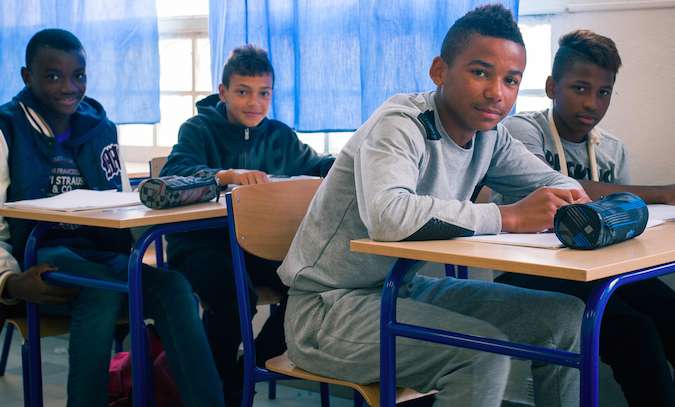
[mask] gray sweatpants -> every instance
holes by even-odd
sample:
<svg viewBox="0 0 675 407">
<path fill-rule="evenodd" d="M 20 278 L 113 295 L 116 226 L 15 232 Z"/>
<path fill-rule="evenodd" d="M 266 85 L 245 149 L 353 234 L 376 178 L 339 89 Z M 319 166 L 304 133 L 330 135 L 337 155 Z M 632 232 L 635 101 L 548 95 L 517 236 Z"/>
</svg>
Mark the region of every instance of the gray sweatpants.
<svg viewBox="0 0 675 407">
<path fill-rule="evenodd" d="M 579 351 L 580 327 L 584 304 L 575 297 L 557 293 L 531 290 L 483 281 L 416 276 L 402 288 L 397 304 L 397 321 L 423 326 L 571 351 Z M 379 340 L 380 290 L 335 290 L 322 293 L 294 293 L 289 297 L 285 326 L 289 357 L 300 367 L 314 373 L 363 384 L 379 381 Z M 500 406 L 510 368 L 510 359 L 505 356 L 403 338 L 397 338 L 397 385 L 413 388 L 422 392 L 437 388 L 436 406 Z M 532 366 L 535 388 L 536 406 L 577 406 L 579 402 L 579 372 L 575 369 L 533 362 Z"/>
</svg>

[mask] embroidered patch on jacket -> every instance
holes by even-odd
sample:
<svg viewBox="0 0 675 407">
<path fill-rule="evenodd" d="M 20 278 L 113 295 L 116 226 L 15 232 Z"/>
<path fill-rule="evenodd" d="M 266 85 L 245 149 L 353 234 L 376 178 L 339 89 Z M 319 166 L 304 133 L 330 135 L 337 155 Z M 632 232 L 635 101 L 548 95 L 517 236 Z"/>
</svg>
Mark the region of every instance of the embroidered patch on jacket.
<svg viewBox="0 0 675 407">
<path fill-rule="evenodd" d="M 435 122 L 435 118 L 433 110 L 428 110 L 416 116 L 420 122 L 421 122 L 425 129 L 427 135 L 427 139 L 432 140 L 440 140 L 441 136 L 436 127 Z"/>
<path fill-rule="evenodd" d="M 110 181 L 116 176 L 121 174 L 121 165 L 119 157 L 119 150 L 117 144 L 109 144 L 102 150 L 100 158 L 101 167 L 105 174 L 106 180 Z"/>
</svg>

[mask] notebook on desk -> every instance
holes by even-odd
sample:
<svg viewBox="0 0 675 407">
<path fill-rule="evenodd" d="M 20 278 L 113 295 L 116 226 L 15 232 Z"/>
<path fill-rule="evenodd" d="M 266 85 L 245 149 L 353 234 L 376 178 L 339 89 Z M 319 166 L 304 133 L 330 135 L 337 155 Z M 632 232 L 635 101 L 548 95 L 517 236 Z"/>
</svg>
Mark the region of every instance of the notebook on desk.
<svg viewBox="0 0 675 407">
<path fill-rule="evenodd" d="M 3 204 L 5 207 L 21 209 L 26 209 L 51 210 L 68 212 L 110 208 L 140 205 L 141 203 L 138 192 L 99 191 L 83 189 L 76 189 L 52 197 L 39 199 L 16 201 Z"/>
</svg>

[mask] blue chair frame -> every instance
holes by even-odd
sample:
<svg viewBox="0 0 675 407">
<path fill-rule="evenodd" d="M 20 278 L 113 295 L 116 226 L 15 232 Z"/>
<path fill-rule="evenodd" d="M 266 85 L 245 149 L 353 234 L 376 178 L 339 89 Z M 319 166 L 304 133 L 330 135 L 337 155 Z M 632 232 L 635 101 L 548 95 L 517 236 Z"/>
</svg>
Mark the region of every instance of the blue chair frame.
<svg viewBox="0 0 675 407">
<path fill-rule="evenodd" d="M 132 396 L 133 406 L 144 406 L 153 405 L 151 373 L 149 366 L 148 340 L 144 328 L 142 294 L 142 277 L 141 272 L 143 256 L 149 245 L 154 243 L 157 248 L 157 266 L 163 268 L 162 246 L 161 239 L 163 235 L 178 232 L 227 227 L 227 222 L 224 217 L 178 222 L 150 226 L 135 243 L 129 256 L 128 279 L 126 283 L 73 276 L 60 272 L 49 272 L 42 276 L 48 281 L 66 283 L 80 286 L 107 289 L 128 294 L 131 343 L 132 384 L 133 388 Z M 43 403 L 39 322 L 38 304 L 27 303 L 28 337 L 25 344 L 26 354 L 23 365 L 23 375 L 27 378 L 28 387 L 24 390 L 26 405 L 30 407 L 42 407 Z M 24 271 L 37 264 L 37 250 L 45 232 L 54 225 L 48 222 L 39 222 L 29 236 L 25 250 Z"/>
<path fill-rule="evenodd" d="M 256 366 L 255 359 L 255 346 L 253 332 L 251 323 L 252 317 L 249 307 L 249 282 L 243 250 L 236 239 L 236 226 L 234 216 L 227 216 L 231 252 L 233 261 L 233 271 L 235 283 L 242 341 L 243 345 L 244 369 L 242 402 L 241 407 L 249 407 L 253 405 L 254 388 L 256 383 L 265 381 L 286 380 L 298 380 L 296 378 L 269 371 L 265 368 Z M 320 383 L 321 405 L 325 407 L 329 406 L 328 384 Z M 231 193 L 226 193 L 226 204 L 228 208 L 233 208 Z"/>
<path fill-rule="evenodd" d="M 675 272 L 675 262 L 626 273 L 606 279 L 594 289 L 586 304 L 581 330 L 582 336 L 580 353 L 576 353 L 536 346 L 522 344 L 405 324 L 396 321 L 396 301 L 401 282 L 406 274 L 418 261 L 406 259 L 398 259 L 392 268 L 384 284 L 381 301 L 380 337 L 381 341 L 380 355 L 381 359 L 380 406 L 385 407 L 395 406 L 396 383 L 395 370 L 396 357 L 395 338 L 399 336 L 442 344 L 501 354 L 524 359 L 541 361 L 579 369 L 581 373 L 581 385 L 580 398 L 582 407 L 598 407 L 599 334 L 603 312 L 612 294 L 621 286 L 651 278 L 657 277 Z"/>
</svg>

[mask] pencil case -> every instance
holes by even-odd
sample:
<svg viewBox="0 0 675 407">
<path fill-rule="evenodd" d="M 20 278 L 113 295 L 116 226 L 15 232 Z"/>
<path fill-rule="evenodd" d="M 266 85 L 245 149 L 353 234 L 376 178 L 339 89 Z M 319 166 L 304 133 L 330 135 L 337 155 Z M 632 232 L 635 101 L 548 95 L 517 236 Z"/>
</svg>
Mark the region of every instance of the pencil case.
<svg viewBox="0 0 675 407">
<path fill-rule="evenodd" d="M 584 204 L 573 204 L 561 207 L 557 211 L 554 218 L 554 231 L 559 240 L 566 246 L 571 248 L 589 250 L 606 246 L 639 236 L 645 229 L 649 218 L 649 214 L 646 203 L 637 195 L 626 192 L 609 194 L 598 201 Z"/>
<path fill-rule="evenodd" d="M 139 185 L 139 193 L 141 202 L 148 207 L 154 209 L 162 209 L 186 205 L 201 202 L 209 201 L 217 197 L 220 189 L 213 176 L 204 177 L 194 176 L 165 176 L 161 177 L 151 178 L 144 181 Z"/>
</svg>

